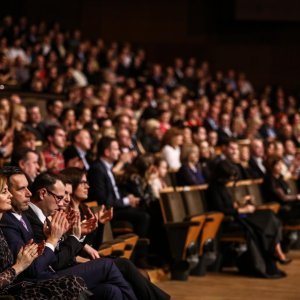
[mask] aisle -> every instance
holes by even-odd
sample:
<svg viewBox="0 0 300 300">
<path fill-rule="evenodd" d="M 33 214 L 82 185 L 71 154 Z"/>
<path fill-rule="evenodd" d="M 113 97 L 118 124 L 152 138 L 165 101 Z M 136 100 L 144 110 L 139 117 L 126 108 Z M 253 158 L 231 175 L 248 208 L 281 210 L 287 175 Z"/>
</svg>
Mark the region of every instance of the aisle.
<svg viewBox="0 0 300 300">
<path fill-rule="evenodd" d="M 286 278 L 280 279 L 264 279 L 248 278 L 240 276 L 235 272 L 230 272 L 215 274 L 211 274 L 211 273 L 204 277 L 190 277 L 187 282 L 171 281 L 162 282 L 157 284 L 162 288 L 168 292 L 172 296 L 171 300 L 196 300 L 200 299 L 217 300 L 230 300 L 234 299 L 251 300 L 269 299 L 274 300 L 293 300 L 300 299 L 300 250 L 288 253 L 295 260 L 288 266 L 282 267 L 282 270 L 286 271 L 288 275 Z"/>
</svg>

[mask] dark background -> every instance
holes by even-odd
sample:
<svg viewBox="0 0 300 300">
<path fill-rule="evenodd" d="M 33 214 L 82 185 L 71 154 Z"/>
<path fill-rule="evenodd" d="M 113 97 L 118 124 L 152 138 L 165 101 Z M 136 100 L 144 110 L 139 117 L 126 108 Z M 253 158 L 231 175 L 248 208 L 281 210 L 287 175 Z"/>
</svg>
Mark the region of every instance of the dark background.
<svg viewBox="0 0 300 300">
<path fill-rule="evenodd" d="M 69 29 L 80 28 L 86 37 L 92 38 L 101 37 L 108 41 L 129 41 L 135 46 L 145 47 L 150 61 L 159 60 L 167 64 L 172 62 L 175 56 L 189 57 L 194 55 L 200 61 L 205 59 L 209 60 L 213 69 L 219 68 L 225 70 L 232 68 L 246 72 L 249 78 L 260 89 L 265 83 L 280 84 L 293 91 L 299 90 L 300 50 L 300 0 L 200 0 L 154 0 L 150 1 L 134 0 L 28 0 L 21 1 L 11 0 L 2 2 L 0 12 L 2 16 L 9 13 L 17 17 L 25 15 L 33 22 L 39 22 L 40 20 L 59 21 L 63 27 Z"/>
</svg>

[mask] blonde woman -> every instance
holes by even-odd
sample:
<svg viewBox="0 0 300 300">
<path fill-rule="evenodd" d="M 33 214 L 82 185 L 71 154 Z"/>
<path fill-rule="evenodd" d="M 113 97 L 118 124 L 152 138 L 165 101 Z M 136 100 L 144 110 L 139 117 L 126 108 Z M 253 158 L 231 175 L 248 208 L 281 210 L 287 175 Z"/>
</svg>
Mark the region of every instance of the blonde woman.
<svg viewBox="0 0 300 300">
<path fill-rule="evenodd" d="M 202 170 L 200 169 L 199 160 L 200 156 L 199 147 L 195 144 L 191 144 L 187 145 L 184 145 L 182 149 L 181 158 L 182 165 L 179 170 L 177 174 L 177 184 L 181 186 L 197 185 L 205 183 L 205 179 Z"/>
</svg>

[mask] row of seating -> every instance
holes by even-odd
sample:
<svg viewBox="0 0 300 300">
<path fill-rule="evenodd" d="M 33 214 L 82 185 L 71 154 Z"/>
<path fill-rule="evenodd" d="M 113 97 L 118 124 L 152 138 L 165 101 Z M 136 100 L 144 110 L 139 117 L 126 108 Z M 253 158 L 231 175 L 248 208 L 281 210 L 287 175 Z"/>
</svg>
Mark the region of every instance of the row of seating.
<svg viewBox="0 0 300 300">
<path fill-rule="evenodd" d="M 189 273 L 196 275 L 202 275 L 206 273 L 205 264 L 205 245 L 215 239 L 223 220 L 226 219 L 222 213 L 209 211 L 205 194 L 208 187 L 207 183 L 199 186 L 180 187 L 174 186 L 163 189 L 160 194 L 160 205 L 167 234 L 171 253 L 174 264 L 171 276 L 174 279 L 186 280 Z M 261 191 L 261 185 L 264 179 L 257 179 L 253 180 L 245 180 L 230 182 L 227 185 L 232 195 L 233 202 L 243 199 L 245 195 L 250 195 L 255 199 L 256 209 L 271 209 L 276 215 L 280 208 L 280 204 L 270 202 L 269 199 L 263 199 Z M 230 234 L 226 235 L 222 234 L 221 239 L 222 242 L 230 242 L 245 243 L 245 238 L 240 235 Z M 298 193 L 297 185 L 295 179 L 290 179 L 289 184 L 292 192 Z M 197 252 L 198 258 L 197 262 L 198 266 L 198 273 L 192 270 L 195 266 L 195 250 L 191 251 L 191 248 L 195 248 Z M 300 230 L 297 226 L 290 226 L 284 225 L 284 230 Z M 183 262 L 189 265 L 187 269 L 182 269 Z"/>
<path fill-rule="evenodd" d="M 167 188 L 162 190 L 160 194 L 160 204 L 164 222 L 166 227 L 170 250 L 173 261 L 173 265 L 171 268 L 171 279 L 186 280 L 190 272 L 194 275 L 203 275 L 206 273 L 205 246 L 209 243 L 214 240 L 224 217 L 223 213 L 219 212 L 212 212 L 208 211 L 204 193 L 208 185 L 199 185 L 201 186 Z"/>
<path fill-rule="evenodd" d="M 207 264 L 207 253 L 208 245 L 214 242 L 219 231 L 222 221 L 225 220 L 223 213 L 209 211 L 206 196 L 207 184 L 202 185 L 178 187 L 176 186 L 168 187 L 161 190 L 159 202 L 164 223 L 167 234 L 170 252 L 173 262 L 171 268 L 171 279 L 186 280 L 189 274 L 200 276 L 206 274 Z M 103 242 L 99 250 L 99 255 L 113 255 L 123 257 L 130 259 L 136 245 L 140 238 L 132 232 L 132 227 L 128 226 L 124 223 L 112 230 L 110 223 L 106 223 L 104 230 L 104 235 Z M 247 195 L 252 195 L 255 200 L 257 209 L 270 209 L 277 214 L 281 206 L 277 203 L 273 203 L 263 198 L 261 191 L 261 185 L 264 179 L 256 179 L 254 180 L 244 180 L 233 182 L 229 182 L 227 186 L 231 193 L 233 201 L 238 201 Z M 226 235 L 222 234 L 220 238 L 221 242 L 228 242 L 245 243 L 245 239 L 242 235 L 230 234 Z M 296 181 L 292 178 L 289 183 L 292 192 L 298 193 Z M 86 203 L 89 207 L 95 210 L 99 208 L 96 201 Z M 300 230 L 297 226 L 284 225 L 284 230 Z"/>
</svg>

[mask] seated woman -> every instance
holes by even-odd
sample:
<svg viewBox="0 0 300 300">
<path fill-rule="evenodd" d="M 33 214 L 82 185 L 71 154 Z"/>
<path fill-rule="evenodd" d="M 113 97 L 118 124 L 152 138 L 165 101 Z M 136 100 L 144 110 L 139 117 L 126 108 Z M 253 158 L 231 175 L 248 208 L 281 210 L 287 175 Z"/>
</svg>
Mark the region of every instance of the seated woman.
<svg viewBox="0 0 300 300">
<path fill-rule="evenodd" d="M 180 159 L 181 148 L 183 141 L 183 136 L 181 130 L 180 130 L 176 128 L 172 128 L 166 132 L 163 139 L 163 145 L 161 152 L 162 157 L 165 158 L 168 163 L 170 170 L 176 171 L 180 168 L 181 164 Z"/>
<path fill-rule="evenodd" d="M 4 237 L 1 228 L 0 230 L 0 295 L 11 295 L 19 299 L 37 300 L 53 298 L 54 299 L 67 299 L 72 300 L 79 299 L 85 299 L 85 294 L 86 286 L 82 278 L 73 276 L 61 277 L 54 279 L 40 281 L 36 283 L 28 282 L 23 282 L 18 280 L 18 275 L 28 268 L 31 264 L 43 251 L 43 245 L 38 245 L 34 243 L 28 244 L 20 250 L 15 263 L 13 263 L 13 256 Z M 8 190 L 5 176 L 0 176 L 0 219 L 4 213 L 12 209 L 11 202 L 11 198 L 12 196 Z"/>
<path fill-rule="evenodd" d="M 240 167 L 242 174 L 243 179 L 248 179 L 253 178 L 253 173 L 252 175 L 251 169 L 249 165 L 250 156 L 250 152 L 249 145 L 247 144 L 243 144 L 239 146 L 240 154 Z"/>
<path fill-rule="evenodd" d="M 264 179 L 263 188 L 263 193 L 265 201 L 275 201 L 281 204 L 281 208 L 279 214 L 284 223 L 291 224 L 300 224 L 300 194 L 292 194 L 290 189 L 282 174 L 283 162 L 281 158 L 277 156 L 272 156 L 267 159 L 266 164 L 267 171 L 266 175 Z"/>
<path fill-rule="evenodd" d="M 168 165 L 166 160 L 160 157 L 157 157 L 154 161 L 153 168 L 148 171 L 149 184 L 152 190 L 153 196 L 157 199 L 159 199 L 161 189 L 166 188 L 168 185 L 166 181 L 166 178 L 168 170 Z"/>
<path fill-rule="evenodd" d="M 277 260 L 285 264 L 292 260 L 287 259 L 281 249 L 280 243 L 281 239 L 281 223 L 271 210 L 256 210 L 254 205 L 247 202 L 242 205 L 234 202 L 228 189 L 226 183 L 236 178 L 236 172 L 229 161 L 224 160 L 219 162 L 212 177 L 207 193 L 209 201 L 208 205 L 211 210 L 215 210 L 223 212 L 226 216 L 230 217 L 233 221 L 227 223 L 227 233 L 240 228 L 240 232 L 244 232 L 246 238 L 248 250 L 240 261 L 239 265 L 241 272 L 261 277 L 270 278 L 278 278 L 284 276 L 283 272 L 277 269 L 275 261 Z"/>
<path fill-rule="evenodd" d="M 183 186 L 198 185 L 203 184 L 205 183 L 205 179 L 199 164 L 199 149 L 197 145 L 193 144 L 188 144 L 190 145 L 185 145 L 182 149 L 181 155 L 181 159 L 182 165 L 176 175 L 177 175 L 177 183 L 179 186 Z"/>
</svg>

